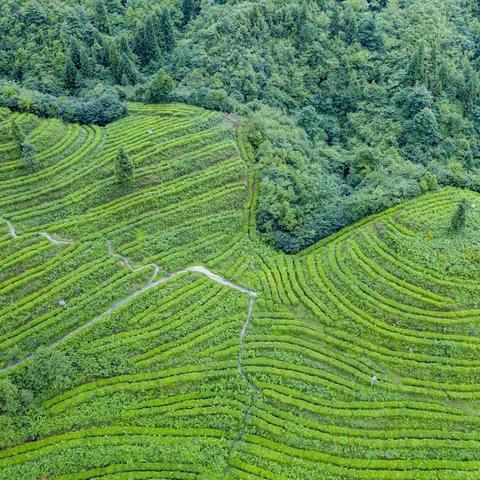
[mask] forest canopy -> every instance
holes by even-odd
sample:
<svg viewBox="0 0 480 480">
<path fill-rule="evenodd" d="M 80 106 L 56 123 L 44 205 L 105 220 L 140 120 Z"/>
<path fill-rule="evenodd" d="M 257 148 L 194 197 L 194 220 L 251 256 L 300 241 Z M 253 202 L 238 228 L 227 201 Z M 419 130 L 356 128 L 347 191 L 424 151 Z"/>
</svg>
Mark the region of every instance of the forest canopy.
<svg viewBox="0 0 480 480">
<path fill-rule="evenodd" d="M 127 113 L 123 101 L 134 100 L 153 102 L 180 101 L 243 116 L 246 134 L 254 149 L 259 172 L 260 197 L 258 209 L 258 228 L 267 241 L 288 252 L 296 252 L 344 226 L 406 199 L 448 184 L 480 191 L 480 79 L 480 9 L 476 0 L 267 0 L 256 1 L 142 0 L 3 0 L 0 6 L 0 105 L 46 115 L 57 115 L 69 121 L 105 124 Z"/>
</svg>

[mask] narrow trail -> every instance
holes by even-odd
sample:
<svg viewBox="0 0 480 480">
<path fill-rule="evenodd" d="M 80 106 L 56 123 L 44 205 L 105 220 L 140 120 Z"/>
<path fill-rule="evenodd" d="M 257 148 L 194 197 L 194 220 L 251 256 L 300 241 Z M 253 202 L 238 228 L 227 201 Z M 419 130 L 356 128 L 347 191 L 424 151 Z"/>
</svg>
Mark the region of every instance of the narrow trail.
<svg viewBox="0 0 480 480">
<path fill-rule="evenodd" d="M 251 292 L 255 295 L 251 295 L 248 303 L 246 319 L 242 326 L 240 333 L 240 347 L 237 362 L 237 368 L 240 374 L 252 391 L 252 396 L 249 405 L 246 410 L 242 421 L 242 425 L 237 436 L 233 441 L 230 447 L 228 454 L 227 465 L 224 471 L 224 479 L 226 479 L 232 467 L 231 462 L 231 457 L 237 446 L 243 439 L 245 432 L 246 426 L 249 420 L 251 414 L 251 410 L 255 407 L 257 401 L 262 396 L 262 392 L 260 390 L 252 381 L 244 370 L 243 367 L 244 340 L 252 317 L 256 299 L 257 296 L 255 292 Z"/>
<path fill-rule="evenodd" d="M 43 231 L 38 233 L 39 235 L 44 237 L 51 243 L 55 245 L 66 245 L 75 243 L 75 241 L 71 239 L 59 238 L 60 237 L 55 238 L 47 232 Z M 18 239 L 19 237 L 18 233 L 17 233 L 15 228 L 12 223 L 0 215 L 0 221 L 5 222 L 8 228 L 10 234 L 13 239 Z"/>
<path fill-rule="evenodd" d="M 116 253 L 113 249 L 111 242 L 108 242 L 107 245 L 108 251 L 111 256 L 118 258 L 123 261 L 123 262 L 132 272 L 136 272 L 141 271 L 148 268 L 153 268 L 153 274 L 151 278 L 149 283 L 153 282 L 160 270 L 160 266 L 154 262 L 148 264 L 137 268 L 134 268 L 131 264 L 128 258 L 120 254 Z"/>
<path fill-rule="evenodd" d="M 4 221 L 6 224 L 8 228 L 10 234 L 14 239 L 18 238 L 18 234 L 17 234 L 15 229 L 12 223 L 4 218 L 0 215 L 0 221 Z"/>
<path fill-rule="evenodd" d="M 217 283 L 240 292 L 249 297 L 246 316 L 241 328 L 239 338 L 239 351 L 237 361 L 237 370 L 243 379 L 252 391 L 251 401 L 245 413 L 239 433 L 233 441 L 228 454 L 228 462 L 224 472 L 225 479 L 232 467 L 230 457 L 244 437 L 246 426 L 250 417 L 251 411 L 262 394 L 258 388 L 251 380 L 243 368 L 244 342 L 252 316 L 257 296 L 256 292 L 228 280 L 200 265 L 191 266 L 175 271 L 160 278 L 156 279 L 161 269 L 160 265 L 154 262 L 135 268 L 127 257 L 115 252 L 110 242 L 106 242 L 109 255 L 120 259 L 131 272 L 138 272 L 150 268 L 154 269 L 152 275 L 147 284 L 115 303 L 106 310 L 95 317 L 59 338 L 46 348 L 53 348 L 81 332 L 99 321 L 106 316 L 116 311 L 129 301 L 158 286 L 167 282 L 184 273 L 197 273 L 203 275 Z M 0 372 L 6 372 L 14 367 L 22 365 L 32 358 L 34 354 L 30 353 L 1 367 Z M 47 232 L 40 232 L 39 234 L 55 245 L 67 245 L 75 243 L 73 239 L 54 238 Z M 11 222 L 0 216 L 0 221 L 4 221 L 7 225 L 9 232 L 13 239 L 20 238 Z"/>
<path fill-rule="evenodd" d="M 40 232 L 40 235 L 47 239 L 49 241 L 53 244 L 60 245 L 66 245 L 75 243 L 74 240 L 68 239 L 56 238 L 52 237 L 49 233 L 45 232 Z"/>
<path fill-rule="evenodd" d="M 256 297 L 255 292 L 232 282 L 214 273 L 202 266 L 191 266 L 175 271 L 156 280 L 160 269 L 159 265 L 155 263 L 151 263 L 135 269 L 127 258 L 115 252 L 109 242 L 107 245 L 109 254 L 114 257 L 121 259 L 132 272 L 137 272 L 149 268 L 153 268 L 153 274 L 148 283 L 134 292 L 118 301 L 100 314 L 61 337 L 54 341 L 48 348 L 52 348 L 60 344 L 87 328 L 96 323 L 107 315 L 114 312 L 131 300 L 141 295 L 149 290 L 167 282 L 184 273 L 198 273 L 209 278 L 217 283 L 236 290 L 248 295 L 250 299 L 248 309 L 246 320 L 242 327 L 240 335 L 240 351 L 243 352 L 243 343 L 246 332 L 252 313 L 254 301 Z M 18 366 L 28 361 L 32 356 L 32 354 L 28 354 L 19 359 L 15 360 L 0 368 L 0 372 L 4 372 L 16 366 Z M 241 354 L 240 352 L 239 357 L 238 371 L 248 383 L 248 379 L 241 366 Z"/>
</svg>

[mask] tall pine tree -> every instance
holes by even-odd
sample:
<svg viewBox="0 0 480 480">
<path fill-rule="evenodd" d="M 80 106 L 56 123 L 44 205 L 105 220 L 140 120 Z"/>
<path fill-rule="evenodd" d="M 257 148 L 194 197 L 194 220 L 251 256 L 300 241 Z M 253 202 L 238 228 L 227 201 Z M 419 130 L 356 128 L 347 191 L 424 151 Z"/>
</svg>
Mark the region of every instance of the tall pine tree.
<svg viewBox="0 0 480 480">
<path fill-rule="evenodd" d="M 147 18 L 147 19 L 144 25 L 140 27 L 135 36 L 133 44 L 133 50 L 138 57 L 142 66 L 147 66 L 152 60 L 154 61 L 158 59 L 160 55 L 158 44 L 158 39 L 156 31 L 156 22 L 152 15 Z"/>
<path fill-rule="evenodd" d="M 183 18 L 182 22 L 184 26 L 186 25 L 195 17 L 200 13 L 200 4 L 199 0 L 183 0 L 182 10 L 183 12 Z"/>
<path fill-rule="evenodd" d="M 134 165 L 123 148 L 120 148 L 117 153 L 116 158 L 116 178 L 118 184 L 124 187 L 128 187 L 132 186 L 134 177 Z"/>
<path fill-rule="evenodd" d="M 410 61 L 407 71 L 406 76 L 407 82 L 413 86 L 414 85 L 424 83 L 426 79 L 426 69 L 425 48 L 424 43 L 420 42 L 413 55 Z"/>
<path fill-rule="evenodd" d="M 79 71 L 76 67 L 71 57 L 68 54 L 65 61 L 63 76 L 63 80 L 65 88 L 71 93 L 77 92 L 80 87 L 81 82 L 80 81 L 80 76 Z"/>
<path fill-rule="evenodd" d="M 157 32 L 158 45 L 161 51 L 165 54 L 171 52 L 174 47 L 175 43 L 174 29 L 173 22 L 171 16 L 170 11 L 165 8 L 161 10 L 156 12 L 155 16 L 158 27 L 157 28 Z"/>
<path fill-rule="evenodd" d="M 467 208 L 467 202 L 464 197 L 458 205 L 456 210 L 452 218 L 451 223 L 451 227 L 454 232 L 458 232 L 462 230 L 465 226 L 466 222 Z"/>
<path fill-rule="evenodd" d="M 108 14 L 103 0 L 95 0 L 94 7 L 94 23 L 97 29 L 101 32 L 105 34 L 111 34 L 111 26 Z"/>
</svg>

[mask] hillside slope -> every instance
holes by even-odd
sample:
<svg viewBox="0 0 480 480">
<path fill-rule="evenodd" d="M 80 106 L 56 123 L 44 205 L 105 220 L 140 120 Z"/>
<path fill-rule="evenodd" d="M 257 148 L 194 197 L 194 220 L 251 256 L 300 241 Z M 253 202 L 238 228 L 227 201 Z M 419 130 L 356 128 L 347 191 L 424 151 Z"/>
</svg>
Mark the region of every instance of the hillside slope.
<svg viewBox="0 0 480 480">
<path fill-rule="evenodd" d="M 94 479 L 400 479 L 425 480 L 478 478 L 480 413 L 478 409 L 480 335 L 478 210 L 471 208 L 465 230 L 458 236 L 450 232 L 450 219 L 458 201 L 466 196 L 470 205 L 479 201 L 478 194 L 451 189 L 440 190 L 363 221 L 292 257 L 275 252 L 256 239 L 254 220 L 256 197 L 255 174 L 248 147 L 221 115 L 182 105 L 156 106 L 131 105 L 132 115 L 105 128 L 80 127 L 26 115 L 7 114 L 0 125 L 0 216 L 0 398 L 0 480 L 42 478 L 67 480 Z M 25 173 L 7 132 L 13 116 L 39 150 L 44 169 L 32 176 Z M 127 193 L 119 191 L 112 176 L 114 156 L 123 146 L 137 166 L 134 189 Z"/>
</svg>

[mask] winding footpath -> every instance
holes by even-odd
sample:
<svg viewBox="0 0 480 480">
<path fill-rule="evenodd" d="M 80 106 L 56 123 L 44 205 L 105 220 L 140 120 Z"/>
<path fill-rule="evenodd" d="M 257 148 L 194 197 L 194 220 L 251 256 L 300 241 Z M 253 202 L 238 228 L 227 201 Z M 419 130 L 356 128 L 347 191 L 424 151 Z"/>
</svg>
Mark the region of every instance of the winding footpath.
<svg viewBox="0 0 480 480">
<path fill-rule="evenodd" d="M 237 291 L 248 296 L 248 301 L 246 317 L 241 327 L 239 337 L 239 351 L 237 359 L 237 370 L 252 391 L 251 401 L 245 413 L 239 433 L 233 441 L 228 454 L 228 462 L 224 474 L 226 478 L 231 468 L 230 458 L 237 445 L 242 441 L 251 411 L 262 394 L 258 388 L 250 379 L 243 367 L 244 344 L 250 322 L 252 317 L 257 295 L 255 291 L 251 290 L 222 277 L 203 266 L 197 265 L 191 266 L 175 271 L 157 279 L 161 267 L 154 262 L 134 268 L 128 258 L 115 252 L 110 242 L 107 242 L 107 248 L 110 256 L 120 259 L 131 272 L 138 272 L 149 268 L 153 269 L 152 275 L 148 283 L 127 296 L 119 300 L 100 314 L 54 341 L 48 348 L 52 348 L 57 346 L 89 327 L 100 321 L 104 317 L 116 311 L 129 301 L 158 286 L 167 282 L 184 273 L 196 273 L 204 276 L 219 284 Z M 0 372 L 5 372 L 14 367 L 22 365 L 32 358 L 32 352 L 1 367 Z M 55 245 L 64 245 L 73 244 L 75 240 L 52 237 L 48 232 L 40 232 L 39 234 Z M 0 216 L 0 220 L 6 222 L 10 234 L 13 239 L 18 239 L 19 237 L 12 223 Z"/>
<path fill-rule="evenodd" d="M 205 276 L 217 283 L 240 292 L 249 296 L 249 300 L 246 318 L 242 326 L 240 333 L 240 348 L 238 358 L 238 371 L 247 383 L 251 384 L 242 366 L 242 359 L 244 348 L 244 340 L 252 315 L 254 305 L 257 294 L 252 290 L 248 289 L 222 277 L 207 269 L 206 267 L 197 265 L 191 266 L 175 271 L 156 280 L 161 267 L 155 262 L 136 268 L 132 266 L 128 258 L 119 254 L 114 251 L 110 242 L 108 242 L 107 246 L 109 254 L 123 261 L 127 268 L 134 273 L 145 269 L 152 268 L 153 272 L 152 276 L 147 284 L 125 297 L 119 300 L 102 313 L 63 336 L 58 339 L 50 345 L 50 348 L 58 345 L 88 327 L 97 322 L 107 315 L 113 313 L 126 303 L 149 290 L 169 281 L 178 276 L 185 273 L 197 273 Z M 47 239 L 53 244 L 71 244 L 75 241 L 67 239 L 56 239 L 46 232 L 40 232 L 40 235 Z M 31 358 L 33 354 L 29 354 L 21 358 L 12 362 L 1 368 L 0 371 L 5 371 L 15 366 L 22 364 Z M 3 220 L 7 225 L 12 238 L 17 239 L 19 237 L 12 223 L 0 216 L 0 220 Z"/>
<path fill-rule="evenodd" d="M 262 396 L 262 392 L 260 390 L 250 378 L 243 368 L 243 363 L 244 341 L 253 313 L 256 297 L 255 291 L 254 295 L 249 297 L 246 319 L 243 324 L 240 333 L 240 348 L 237 361 L 237 366 L 239 373 L 252 391 L 250 403 L 246 409 L 238 435 L 233 441 L 228 452 L 227 465 L 224 471 L 224 479 L 226 479 L 232 467 L 231 460 L 231 456 L 243 439 L 245 432 L 246 426 L 249 420 L 251 414 L 251 410 L 255 407 L 257 401 Z"/>
<path fill-rule="evenodd" d="M 12 223 L 4 218 L 0 215 L 0 221 L 4 221 L 6 224 L 10 234 L 14 239 L 18 238 L 18 234 L 17 234 L 15 229 Z"/>
<path fill-rule="evenodd" d="M 43 232 L 39 232 L 39 235 L 47 239 L 50 243 L 58 245 L 73 244 L 75 240 L 59 238 L 52 237 L 48 232 L 41 231 Z M 8 229 L 10 234 L 13 239 L 18 239 L 19 237 L 18 233 L 17 233 L 15 228 L 12 223 L 0 215 L 0 220 L 6 223 Z"/>
<path fill-rule="evenodd" d="M 47 239 L 49 241 L 53 244 L 60 245 L 64 245 L 71 244 L 75 243 L 74 240 L 68 239 L 55 238 L 50 235 L 49 233 L 45 232 L 40 232 L 40 235 Z"/>
</svg>

